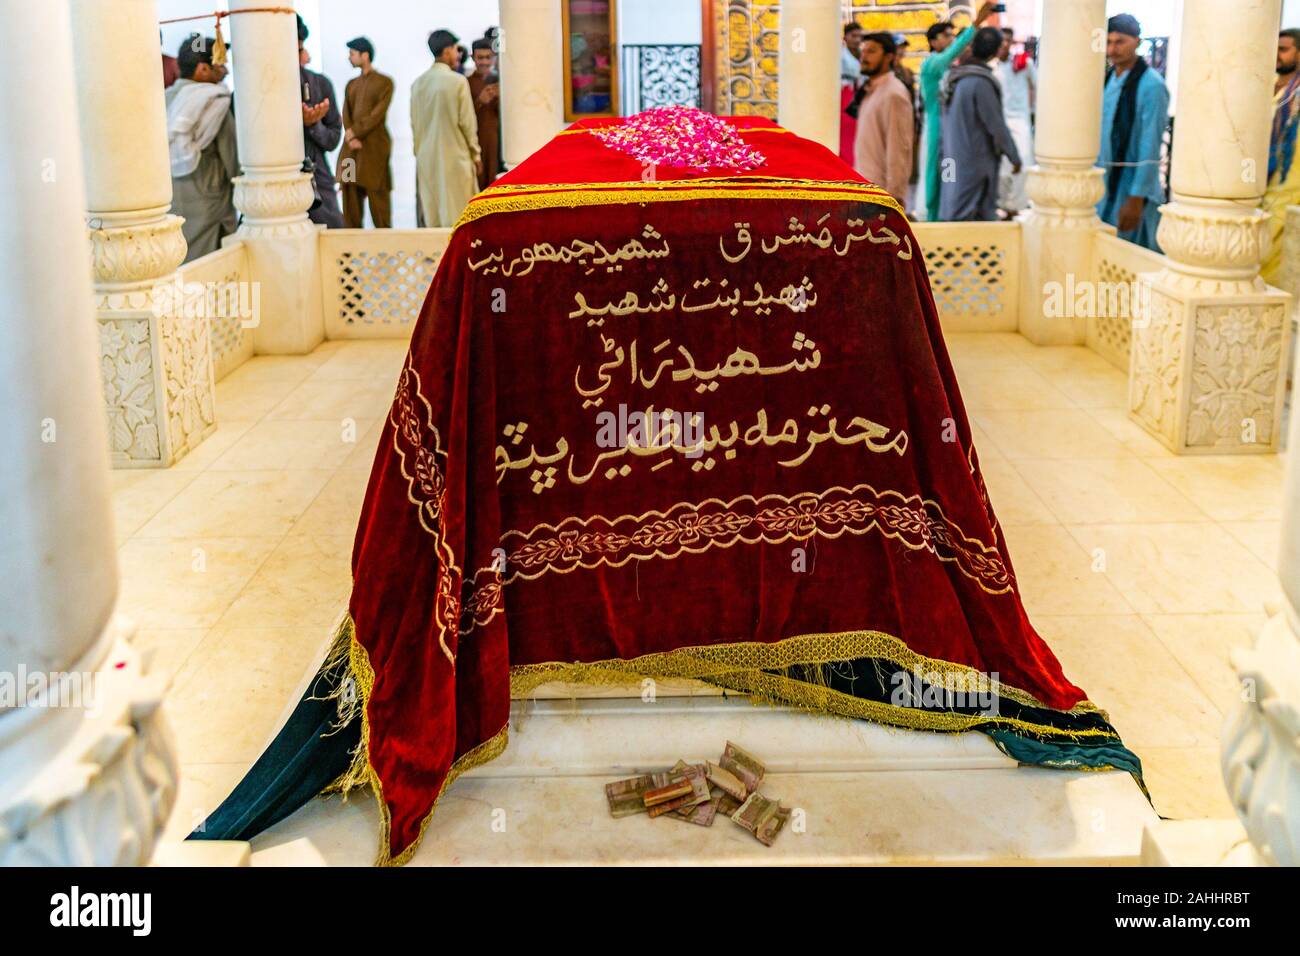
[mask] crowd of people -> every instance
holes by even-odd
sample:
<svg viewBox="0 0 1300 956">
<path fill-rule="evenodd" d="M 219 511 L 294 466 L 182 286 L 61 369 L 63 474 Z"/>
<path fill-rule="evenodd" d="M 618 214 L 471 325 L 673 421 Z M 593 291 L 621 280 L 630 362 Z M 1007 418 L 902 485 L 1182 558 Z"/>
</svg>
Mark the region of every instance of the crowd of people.
<svg viewBox="0 0 1300 956">
<path fill-rule="evenodd" d="M 1033 133 L 1037 80 L 1037 43 L 1032 37 L 1019 44 L 1012 29 L 984 26 L 996 10 L 993 3 L 983 3 L 971 24 L 958 32 L 950 22 L 936 22 L 925 32 L 929 50 L 917 76 L 901 63 L 907 42 L 903 35 L 865 32 L 853 22 L 844 28 L 841 155 L 863 175 L 885 188 L 916 218 L 931 221 L 989 221 L 1012 218 L 1029 206 L 1025 188 L 1026 167 L 1033 162 Z M 1097 213 L 1124 238 L 1156 250 L 1156 229 L 1166 193 L 1161 176 L 1162 151 L 1169 122 L 1169 94 L 1163 78 L 1139 53 L 1141 26 L 1133 16 L 1122 13 L 1108 20 L 1106 54 L 1108 63 L 1101 97 L 1103 118 L 1098 164 L 1105 170 L 1105 192 Z"/>
<path fill-rule="evenodd" d="M 916 220 L 985 221 L 1013 218 L 1028 206 L 1024 170 L 1033 160 L 1037 43 L 1032 37 L 1020 44 L 1011 29 L 984 26 L 996 7 L 984 2 L 970 25 L 959 31 L 949 22 L 934 23 L 925 34 L 929 52 L 915 75 L 903 62 L 908 40 L 903 34 L 865 32 L 852 22 L 843 31 L 840 155 L 866 178 L 888 190 Z M 433 64 L 411 85 L 411 121 L 416 163 L 416 217 L 418 226 L 452 226 L 472 196 L 502 172 L 495 27 L 467 48 L 448 30 L 436 30 L 427 37 Z M 391 140 L 386 121 L 395 81 L 375 68 L 376 48 L 363 36 L 348 42 L 349 62 L 357 71 L 338 102 L 330 79 L 308 68 L 307 27 L 298 17 L 305 169 L 312 171 L 315 197 L 308 216 L 329 228 L 362 226 L 366 209 L 375 228 L 391 227 Z M 216 250 L 237 225 L 232 182 L 240 173 L 232 96 L 214 38 L 190 35 L 175 56 L 162 56 L 175 214 L 183 216 L 189 260 Z M 1097 214 L 1123 238 L 1158 251 L 1159 208 L 1169 197 L 1162 170 L 1168 160 L 1169 92 L 1162 74 L 1138 54 L 1142 31 L 1135 17 L 1123 13 L 1108 20 L 1099 164 L 1104 171 L 1104 191 Z M 1279 33 L 1273 124 L 1263 207 L 1271 216 L 1273 243 L 1262 268 L 1265 280 L 1275 282 L 1280 265 L 1282 232 L 1287 206 L 1300 204 L 1300 171 L 1293 162 L 1300 119 L 1300 31 L 1290 28 Z"/>
<path fill-rule="evenodd" d="M 503 171 L 500 147 L 500 84 L 496 58 L 496 28 L 491 28 L 467 50 L 450 30 L 434 30 L 426 41 L 434 62 L 411 86 L 411 124 L 416 163 L 416 217 L 418 226 L 452 226 L 472 196 Z M 375 68 L 376 51 L 369 38 L 359 37 L 347 42 L 349 62 L 358 72 L 347 84 L 340 102 L 328 77 L 307 68 L 311 58 L 303 45 L 310 31 L 299 15 L 298 36 L 305 170 L 311 172 L 315 196 L 308 214 L 311 220 L 330 228 L 361 228 L 367 208 L 375 228 L 391 228 L 392 141 L 386 122 L 395 87 L 393 79 Z M 222 238 L 236 231 L 237 215 L 233 200 L 233 180 L 240 175 L 233 95 L 224 81 L 228 72 L 216 38 L 193 34 L 182 43 L 175 57 L 163 55 L 167 127 L 173 186 L 172 212 L 184 218 L 183 233 L 188 244 L 187 261 L 220 249 Z M 327 155 L 339 151 L 332 165 Z"/>
</svg>

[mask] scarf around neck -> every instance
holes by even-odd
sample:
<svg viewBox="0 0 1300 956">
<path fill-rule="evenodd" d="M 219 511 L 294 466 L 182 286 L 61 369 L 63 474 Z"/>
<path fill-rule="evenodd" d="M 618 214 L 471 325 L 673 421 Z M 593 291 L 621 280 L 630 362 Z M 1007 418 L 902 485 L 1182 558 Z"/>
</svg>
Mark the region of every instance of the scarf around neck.
<svg viewBox="0 0 1300 956">
<path fill-rule="evenodd" d="M 1111 129 L 1111 156 L 1106 172 L 1106 190 L 1108 199 L 1113 199 L 1117 192 L 1123 167 L 1116 165 L 1127 161 L 1127 153 L 1136 119 L 1138 87 L 1142 76 L 1149 67 L 1144 58 L 1139 57 L 1124 79 Z M 1108 72 L 1108 78 L 1115 73 L 1112 67 Z"/>
</svg>

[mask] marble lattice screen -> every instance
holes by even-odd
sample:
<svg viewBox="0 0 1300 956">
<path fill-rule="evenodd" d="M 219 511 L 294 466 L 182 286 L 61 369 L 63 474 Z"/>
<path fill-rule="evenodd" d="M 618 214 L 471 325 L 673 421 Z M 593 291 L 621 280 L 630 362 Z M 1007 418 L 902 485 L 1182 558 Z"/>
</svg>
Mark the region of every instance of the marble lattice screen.
<svg viewBox="0 0 1300 956">
<path fill-rule="evenodd" d="M 714 110 L 721 115 L 763 115 L 775 119 L 777 112 L 780 0 L 711 0 L 711 20 L 705 23 L 705 30 L 711 30 L 714 47 Z M 926 50 L 925 31 L 930 25 L 943 19 L 951 19 L 960 27 L 970 20 L 971 3 L 907 2 L 903 0 L 844 0 L 842 17 L 846 23 L 851 19 L 868 31 L 885 31 L 905 34 L 909 41 L 909 55 L 902 60 L 910 69 L 917 70 Z M 837 49 L 829 54 L 839 56 Z"/>
</svg>

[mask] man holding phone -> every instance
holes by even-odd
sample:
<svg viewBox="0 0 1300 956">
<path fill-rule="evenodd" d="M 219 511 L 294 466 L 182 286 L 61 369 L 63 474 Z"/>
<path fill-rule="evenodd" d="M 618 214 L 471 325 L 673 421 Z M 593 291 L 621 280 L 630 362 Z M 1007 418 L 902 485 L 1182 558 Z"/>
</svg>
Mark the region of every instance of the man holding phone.
<svg viewBox="0 0 1300 956">
<path fill-rule="evenodd" d="M 916 205 L 925 212 L 925 221 L 938 221 L 940 213 L 942 107 L 940 100 L 940 87 L 945 74 L 950 66 L 973 40 L 976 32 L 990 16 L 1005 9 L 1005 5 L 985 2 L 978 9 L 974 22 L 957 35 L 951 22 L 934 23 L 926 32 L 931 52 L 922 63 L 920 73 L 920 84 L 924 116 L 922 131 L 921 164 L 918 180 L 918 193 Z"/>
</svg>

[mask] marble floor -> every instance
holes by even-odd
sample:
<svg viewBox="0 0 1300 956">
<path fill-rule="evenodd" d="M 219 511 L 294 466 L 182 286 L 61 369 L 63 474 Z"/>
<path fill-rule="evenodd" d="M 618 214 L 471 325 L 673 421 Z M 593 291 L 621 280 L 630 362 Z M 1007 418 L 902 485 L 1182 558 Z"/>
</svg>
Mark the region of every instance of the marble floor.
<svg viewBox="0 0 1300 956">
<path fill-rule="evenodd" d="M 1062 661 L 1067 674 L 1104 708 L 1143 762 L 1157 811 L 1175 819 L 1231 816 L 1218 772 L 1218 743 L 1223 719 L 1239 693 L 1228 660 L 1229 649 L 1250 643 L 1279 592 L 1274 567 L 1280 523 L 1282 460 L 1275 456 L 1182 458 L 1170 454 L 1128 420 L 1123 408 L 1127 378 L 1085 348 L 1037 348 L 1015 334 L 949 335 L 949 345 L 972 422 L 990 496 L 1003 524 L 1029 615 Z M 405 342 L 328 342 L 308 357 L 256 357 L 218 383 L 218 431 L 171 470 L 113 472 L 121 577 L 121 608 L 139 625 L 138 643 L 174 681 L 167 705 L 183 765 L 181 795 L 167 835 L 179 838 L 215 806 L 257 756 L 318 656 L 349 591 L 349 550 L 380 427 L 405 350 Z"/>
</svg>

